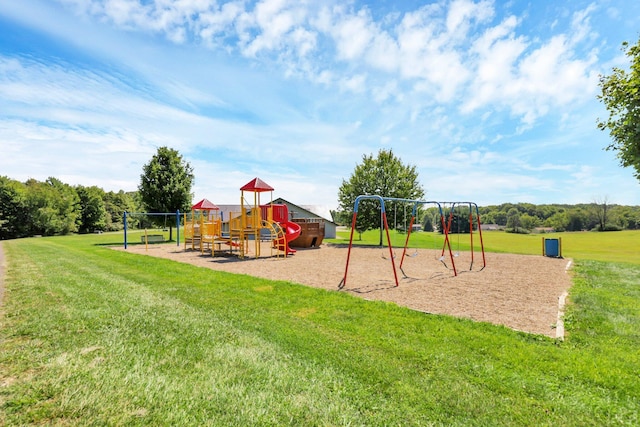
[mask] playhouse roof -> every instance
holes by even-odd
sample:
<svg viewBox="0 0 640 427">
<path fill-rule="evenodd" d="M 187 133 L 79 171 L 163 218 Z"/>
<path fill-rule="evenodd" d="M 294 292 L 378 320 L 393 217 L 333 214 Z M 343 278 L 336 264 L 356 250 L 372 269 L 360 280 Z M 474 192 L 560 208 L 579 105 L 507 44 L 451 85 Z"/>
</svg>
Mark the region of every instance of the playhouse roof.
<svg viewBox="0 0 640 427">
<path fill-rule="evenodd" d="M 257 177 L 252 180 L 239 189 L 242 191 L 251 191 L 256 192 L 273 191 L 274 189 L 266 183 Z"/>
<path fill-rule="evenodd" d="M 200 201 L 192 206 L 192 210 L 219 210 L 219 207 L 214 204 L 207 199 L 205 198 Z"/>
</svg>

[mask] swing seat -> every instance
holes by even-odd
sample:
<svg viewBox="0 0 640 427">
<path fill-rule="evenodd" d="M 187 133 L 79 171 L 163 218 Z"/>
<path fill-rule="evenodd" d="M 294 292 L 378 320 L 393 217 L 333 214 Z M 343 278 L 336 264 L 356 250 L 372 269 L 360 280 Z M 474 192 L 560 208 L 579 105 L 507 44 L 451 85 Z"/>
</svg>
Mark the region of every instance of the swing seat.
<svg viewBox="0 0 640 427">
<path fill-rule="evenodd" d="M 151 234 L 153 235 L 141 236 L 141 243 L 145 243 L 146 242 L 151 243 L 155 243 L 164 242 L 164 235 L 157 234 Z"/>
<path fill-rule="evenodd" d="M 384 252 L 381 256 L 381 258 L 387 260 L 391 258 L 386 257 L 384 254 Z M 396 259 L 396 255 L 394 251 L 392 258 L 392 259 Z"/>
<path fill-rule="evenodd" d="M 405 258 L 406 257 L 412 258 L 418 256 L 418 252 L 416 249 L 415 252 L 412 254 L 405 254 Z"/>
</svg>

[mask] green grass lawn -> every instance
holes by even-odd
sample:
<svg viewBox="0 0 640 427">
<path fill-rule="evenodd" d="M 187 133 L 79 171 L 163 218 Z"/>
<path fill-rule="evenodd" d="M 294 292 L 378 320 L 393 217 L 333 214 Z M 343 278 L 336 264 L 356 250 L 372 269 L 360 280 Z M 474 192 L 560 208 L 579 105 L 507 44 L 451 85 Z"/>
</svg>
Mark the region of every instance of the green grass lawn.
<svg viewBox="0 0 640 427">
<path fill-rule="evenodd" d="M 507 328 L 444 316 L 422 314 L 388 303 L 368 301 L 343 293 L 219 272 L 162 259 L 111 250 L 101 245 L 121 242 L 121 235 L 99 235 L 28 239 L 2 242 L 8 266 L 0 328 L 0 425 L 369 425 L 470 425 L 474 426 L 519 425 L 638 425 L 640 394 L 640 263 L 616 253 L 590 253 L 588 246 L 570 245 L 570 235 L 563 235 L 563 247 L 577 260 L 566 322 L 568 338 L 564 341 L 512 331 Z M 533 244 L 540 236 L 521 236 L 519 250 L 504 232 L 485 237 L 488 250 L 538 254 Z M 623 234 L 617 239 L 600 245 L 589 239 L 579 244 L 618 248 Z"/>
<path fill-rule="evenodd" d="M 614 232 L 581 232 L 538 234 L 516 234 L 499 231 L 483 232 L 483 239 L 485 250 L 489 252 L 542 255 L 542 238 L 560 238 L 562 246 L 562 255 L 568 258 L 640 264 L 640 230 Z M 426 232 L 415 232 L 410 234 L 409 247 L 443 249 L 443 236 L 438 233 Z M 370 230 L 361 235 L 354 233 L 353 244 L 378 245 L 380 240 L 380 230 Z M 452 249 L 469 250 L 470 246 L 470 236 L 466 234 L 453 234 L 449 236 Z M 406 234 L 390 230 L 392 246 L 405 246 Z M 348 243 L 350 231 L 338 231 L 337 239 L 329 239 L 328 242 L 341 243 Z M 474 232 L 474 250 L 480 250 L 479 234 Z M 385 247 L 387 242 L 385 233 L 383 240 Z"/>
</svg>

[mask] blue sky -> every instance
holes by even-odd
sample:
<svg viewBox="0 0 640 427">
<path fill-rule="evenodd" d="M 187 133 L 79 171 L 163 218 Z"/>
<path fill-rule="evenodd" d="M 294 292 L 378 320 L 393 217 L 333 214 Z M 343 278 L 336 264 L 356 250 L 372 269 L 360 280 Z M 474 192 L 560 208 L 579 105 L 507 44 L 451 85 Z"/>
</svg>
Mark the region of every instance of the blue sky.
<svg viewBox="0 0 640 427">
<path fill-rule="evenodd" d="M 640 2 L 633 0 L 432 1 L 265 0 L 259 1 L 163 0 L 0 0 L 0 174 L 17 180 L 57 178 L 69 184 L 96 185 L 108 190 L 136 190 L 143 166 L 162 145 L 177 149 L 195 169 L 194 201 L 205 197 L 218 204 L 239 203 L 240 187 L 257 176 L 275 188 L 274 195 L 302 205 L 316 204 L 336 208 L 338 188 L 365 156 L 390 148 L 406 164 L 415 165 L 429 201 L 474 201 L 481 205 L 509 202 L 552 203 L 587 203 L 606 197 L 610 203 L 640 205 L 640 186 L 630 169 L 621 169 L 613 151 L 605 151 L 610 135 L 596 129 L 596 119 L 607 115 L 598 99 L 598 76 L 629 62 L 620 49 L 622 41 L 636 42 L 640 35 Z"/>
</svg>

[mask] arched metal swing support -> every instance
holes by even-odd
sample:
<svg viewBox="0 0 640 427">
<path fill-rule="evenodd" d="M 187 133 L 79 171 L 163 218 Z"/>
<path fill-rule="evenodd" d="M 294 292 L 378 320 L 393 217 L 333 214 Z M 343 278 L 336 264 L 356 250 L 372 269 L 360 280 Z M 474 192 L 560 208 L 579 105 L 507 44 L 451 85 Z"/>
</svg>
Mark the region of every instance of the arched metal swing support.
<svg viewBox="0 0 640 427">
<path fill-rule="evenodd" d="M 457 272 L 451 247 L 448 234 L 448 229 L 445 223 L 445 216 L 440 202 L 432 201 L 419 201 L 413 200 L 414 205 L 405 243 L 399 268 L 405 277 L 408 277 L 402 268 L 408 246 L 408 244 L 415 220 L 417 214 L 417 210 L 420 205 L 434 204 L 438 207 L 444 236 L 444 242 L 443 251 L 441 257 L 444 257 L 444 251 L 446 247 L 448 247 L 450 258 L 455 276 L 457 276 Z"/>
<path fill-rule="evenodd" d="M 456 205 L 467 205 L 469 208 L 469 219 L 470 241 L 471 261 L 469 270 L 473 270 L 474 259 L 473 214 L 474 208 L 476 213 L 477 227 L 480 241 L 483 265 L 480 271 L 486 267 L 486 260 L 482 235 L 481 223 L 479 211 L 477 204 L 473 202 L 442 202 L 451 204 L 448 220 L 446 225 L 443 217 L 442 221 L 443 231 L 446 228 L 445 236 L 451 233 L 452 221 L 455 208 Z M 451 254 L 451 248 L 448 239 L 445 237 L 445 243 L 442 250 L 441 256 L 444 256 L 447 245 Z M 457 275 L 455 266 L 452 259 L 452 266 L 455 274 Z"/>
<path fill-rule="evenodd" d="M 163 213 L 154 213 L 128 212 L 124 211 L 123 214 L 124 236 L 124 249 L 127 249 L 128 245 L 127 232 L 128 228 L 127 223 L 127 216 L 135 215 L 158 216 L 164 215 L 166 221 L 166 216 L 175 214 L 176 220 L 176 243 L 178 247 L 180 244 L 180 212 L 178 209 L 175 213 L 171 212 Z"/>
<path fill-rule="evenodd" d="M 354 209 L 352 219 L 350 237 L 344 275 L 338 287 L 341 289 L 345 286 L 347 277 L 354 232 L 356 227 L 358 208 L 361 200 L 368 199 L 374 199 L 380 201 L 382 219 L 387 238 L 387 242 L 395 281 L 395 287 L 399 286 L 398 278 L 389 232 L 385 206 L 385 201 L 393 201 L 409 203 L 413 203 L 412 217 L 410 223 L 400 265 L 400 268 L 406 278 L 407 277 L 402 270 L 402 264 L 404 260 L 410 235 L 417 211 L 418 206 L 422 204 L 436 204 L 439 209 L 441 217 L 441 221 L 444 221 L 444 215 L 439 202 L 429 201 L 424 201 L 408 199 L 384 197 L 377 195 L 361 195 L 356 197 L 354 204 Z M 444 227 L 445 233 L 445 241 L 448 245 L 448 236 Z M 453 264 L 453 256 L 449 247 L 449 252 Z"/>
<path fill-rule="evenodd" d="M 385 206 L 385 200 L 395 200 L 399 201 L 403 199 L 397 199 L 383 198 L 382 196 L 374 195 L 361 195 L 356 197 L 354 204 L 354 209 L 352 219 L 350 237 L 344 276 L 338 287 L 341 289 L 345 286 L 347 276 L 354 231 L 355 230 L 359 205 L 361 200 L 368 199 L 372 199 L 379 200 L 381 208 L 381 214 L 386 235 L 395 282 L 396 288 L 398 285 L 398 280 L 389 232 Z"/>
</svg>

